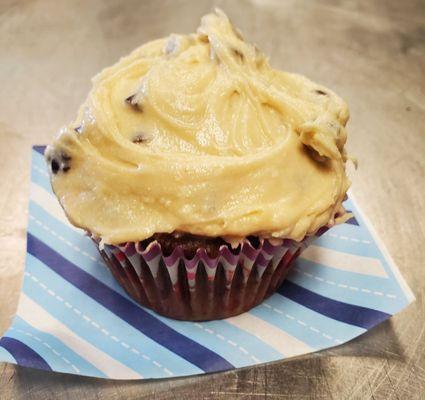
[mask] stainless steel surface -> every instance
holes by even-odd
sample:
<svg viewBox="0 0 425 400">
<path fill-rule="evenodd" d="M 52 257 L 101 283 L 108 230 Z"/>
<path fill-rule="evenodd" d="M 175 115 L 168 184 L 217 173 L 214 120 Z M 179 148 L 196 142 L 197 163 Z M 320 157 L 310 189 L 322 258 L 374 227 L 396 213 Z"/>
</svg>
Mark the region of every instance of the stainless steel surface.
<svg viewBox="0 0 425 400">
<path fill-rule="evenodd" d="M 407 309 L 387 322 L 352 342 L 334 349 L 288 361 L 228 372 L 183 379 L 137 382 L 108 381 L 48 373 L 0 364 L 0 399 L 96 399 L 141 398 L 152 399 L 279 399 L 425 399 L 425 274 L 423 242 L 425 226 L 425 3 L 419 0 L 401 2 L 397 0 L 377 1 L 300 0 L 202 1 L 55 1 L 0 1 L 0 332 L 6 328 L 15 309 L 21 279 L 25 248 L 25 233 L 31 144 L 48 142 L 57 129 L 72 118 L 89 89 L 91 76 L 145 41 L 174 32 L 189 32 L 196 29 L 200 16 L 217 4 L 224 9 L 250 40 L 254 41 L 268 54 L 276 67 L 301 73 L 332 88 L 349 102 L 352 117 L 349 126 L 349 150 L 359 158 L 360 169 L 353 175 L 353 190 L 417 297 L 417 301 Z"/>
</svg>

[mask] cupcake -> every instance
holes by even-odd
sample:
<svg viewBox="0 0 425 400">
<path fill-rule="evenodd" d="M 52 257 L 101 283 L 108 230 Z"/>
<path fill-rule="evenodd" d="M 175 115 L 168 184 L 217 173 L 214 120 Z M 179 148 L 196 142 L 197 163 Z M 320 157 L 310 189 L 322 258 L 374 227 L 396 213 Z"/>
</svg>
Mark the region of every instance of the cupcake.
<svg viewBox="0 0 425 400">
<path fill-rule="evenodd" d="M 345 149 L 348 109 L 343 100 L 330 90 L 299 75 L 273 69 L 264 55 L 256 46 L 246 42 L 224 13 L 218 10 L 203 17 L 196 33 L 188 35 L 173 35 L 144 44 L 114 65 L 100 72 L 93 80 L 93 86 L 75 121 L 61 130 L 44 155 L 50 171 L 52 187 L 71 223 L 89 233 L 108 267 L 119 283 L 135 301 L 165 316 L 186 320 L 204 320 L 224 318 L 241 313 L 253 307 L 272 294 L 282 282 L 294 260 L 309 243 L 331 226 L 348 218 L 342 204 L 350 183 L 344 170 L 347 158 Z"/>
</svg>

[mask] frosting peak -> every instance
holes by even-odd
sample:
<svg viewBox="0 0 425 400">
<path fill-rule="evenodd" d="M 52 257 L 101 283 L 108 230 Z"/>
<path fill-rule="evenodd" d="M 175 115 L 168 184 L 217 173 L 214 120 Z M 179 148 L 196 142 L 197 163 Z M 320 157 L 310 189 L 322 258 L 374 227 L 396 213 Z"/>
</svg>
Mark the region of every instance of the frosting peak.
<svg viewBox="0 0 425 400">
<path fill-rule="evenodd" d="M 346 154 L 344 149 L 348 111 L 344 102 L 330 90 L 297 75 L 274 70 L 256 46 L 246 43 L 223 12 L 217 11 L 203 17 L 196 34 L 171 36 L 145 44 L 94 78 L 93 87 L 75 122 L 64 128 L 46 152 L 46 158 L 51 167 L 52 186 L 71 222 L 99 236 L 107 243 L 142 240 L 156 233 L 179 231 L 200 235 L 239 238 L 249 235 L 292 238 L 298 240 L 333 221 L 334 215 L 344 213 L 341 204 L 349 184 L 345 171 Z"/>
</svg>

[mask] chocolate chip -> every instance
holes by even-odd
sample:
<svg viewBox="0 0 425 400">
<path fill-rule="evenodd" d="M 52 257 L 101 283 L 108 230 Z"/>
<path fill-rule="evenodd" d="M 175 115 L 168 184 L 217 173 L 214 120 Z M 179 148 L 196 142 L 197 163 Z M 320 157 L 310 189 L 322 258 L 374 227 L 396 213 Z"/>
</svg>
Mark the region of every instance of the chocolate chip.
<svg viewBox="0 0 425 400">
<path fill-rule="evenodd" d="M 142 112 L 143 110 L 142 106 L 138 103 L 135 101 L 136 97 L 136 94 L 133 94 L 125 99 L 125 102 L 133 108 L 134 110 Z"/>
<path fill-rule="evenodd" d="M 66 152 L 62 151 L 61 154 L 61 158 L 66 161 L 70 161 L 71 160 L 71 156 L 69 156 Z"/>
<path fill-rule="evenodd" d="M 54 158 L 51 162 L 51 169 L 54 174 L 55 174 L 59 171 L 60 167 L 60 166 L 59 162 L 55 159 Z"/>
<path fill-rule="evenodd" d="M 234 55 L 235 56 L 240 59 L 241 62 L 245 61 L 244 60 L 244 54 L 239 50 L 235 48 L 232 48 L 231 50 Z"/>
<path fill-rule="evenodd" d="M 125 99 L 125 102 L 129 104 L 132 104 L 132 102 L 135 96 L 135 94 L 134 94 L 132 95 L 131 95 Z"/>
<path fill-rule="evenodd" d="M 303 148 L 306 153 L 313 159 L 319 163 L 324 164 L 328 161 L 327 157 L 321 155 L 313 148 L 309 146 L 305 145 L 303 145 Z"/>
<path fill-rule="evenodd" d="M 48 154 L 46 158 L 50 165 L 51 173 L 56 174 L 61 171 L 66 172 L 70 170 L 71 156 L 63 150 L 59 149 L 51 149 Z"/>
<path fill-rule="evenodd" d="M 144 143 L 149 142 L 152 138 L 148 135 L 144 133 L 140 133 L 133 137 L 132 142 L 136 144 Z"/>
<path fill-rule="evenodd" d="M 320 95 L 328 95 L 327 93 L 319 89 L 316 89 L 315 92 L 316 93 Z"/>
<path fill-rule="evenodd" d="M 79 134 L 83 133 L 82 132 L 82 127 L 81 125 L 79 126 L 74 128 L 74 131 Z"/>
</svg>

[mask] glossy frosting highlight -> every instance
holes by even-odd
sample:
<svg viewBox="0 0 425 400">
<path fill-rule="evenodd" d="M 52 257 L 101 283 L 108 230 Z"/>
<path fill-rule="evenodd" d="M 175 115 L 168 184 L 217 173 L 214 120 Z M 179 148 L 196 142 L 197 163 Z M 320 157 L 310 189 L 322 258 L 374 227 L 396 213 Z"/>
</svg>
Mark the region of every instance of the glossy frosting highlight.
<svg viewBox="0 0 425 400">
<path fill-rule="evenodd" d="M 246 42 L 221 11 L 203 17 L 196 35 L 175 35 L 145 44 L 94 78 L 93 87 L 75 122 L 63 128 L 46 152 L 46 159 L 50 166 L 52 186 L 71 222 L 91 232 L 109 244 L 143 240 L 156 233 L 185 232 L 197 235 L 221 237 L 233 242 L 249 235 L 300 240 L 325 225 L 333 225 L 335 217 L 345 214 L 341 204 L 349 185 L 345 170 L 346 155 L 344 149 L 348 111 L 346 104 L 331 91 L 298 75 L 272 69 L 265 56 L 253 45 Z"/>
</svg>

